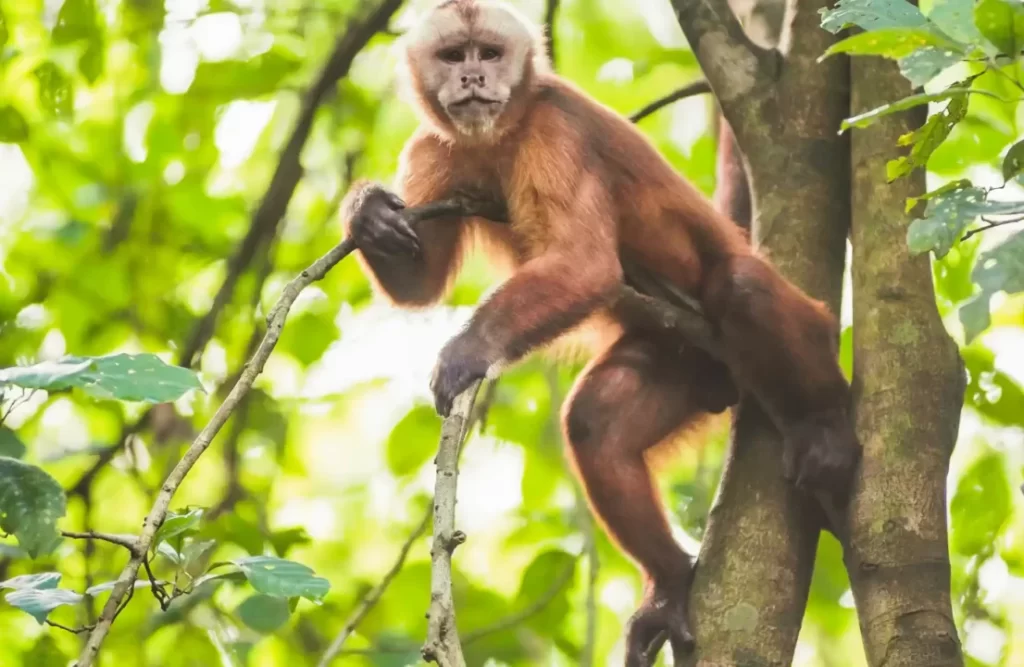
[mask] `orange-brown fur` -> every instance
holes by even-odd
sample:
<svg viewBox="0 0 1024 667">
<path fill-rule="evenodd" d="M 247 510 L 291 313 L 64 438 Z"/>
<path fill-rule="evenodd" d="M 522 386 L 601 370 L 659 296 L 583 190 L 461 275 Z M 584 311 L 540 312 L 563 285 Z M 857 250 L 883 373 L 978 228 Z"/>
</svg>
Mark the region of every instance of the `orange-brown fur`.
<svg viewBox="0 0 1024 667">
<path fill-rule="evenodd" d="M 847 387 L 836 362 L 836 325 L 829 311 L 794 287 L 752 249 L 745 234 L 669 165 L 632 124 L 553 73 L 538 58 L 539 40 L 533 43 L 505 110 L 487 133 L 462 133 L 425 82 L 433 45 L 410 45 L 408 66 L 423 123 L 403 151 L 397 187 L 407 206 L 417 206 L 472 189 L 507 202 L 509 226 L 480 219 L 432 221 L 419 229 L 423 261 L 367 264 L 379 287 L 401 306 L 423 306 L 441 299 L 457 271 L 460 257 L 475 237 L 514 269 L 509 279 L 478 309 L 467 329 L 443 351 L 439 369 L 465 358 L 484 359 L 493 368 L 512 362 L 585 322 L 607 322 L 605 343 L 578 381 L 563 411 L 565 435 L 593 507 L 622 547 L 642 565 L 652 584 L 648 606 L 640 610 L 629 653 L 639 655 L 651 626 L 685 624 L 685 596 L 688 589 L 689 559 L 673 540 L 643 456 L 652 447 L 736 403 L 740 388 L 755 395 L 783 431 L 801 436 L 796 455 L 819 467 L 806 473 L 826 485 L 845 472 L 852 435 L 846 410 Z M 615 317 L 604 305 L 622 282 L 625 256 L 701 301 L 725 352 L 721 362 L 696 348 Z M 495 38 L 474 33 L 476 21 L 496 21 L 485 3 L 474 0 L 449 0 L 439 21 L 471 43 Z M 683 597 L 678 607 L 655 605 L 657 595 Z M 835 455 L 820 443 L 838 443 Z M 351 219 L 357 207 L 350 203 L 345 218 Z"/>
</svg>

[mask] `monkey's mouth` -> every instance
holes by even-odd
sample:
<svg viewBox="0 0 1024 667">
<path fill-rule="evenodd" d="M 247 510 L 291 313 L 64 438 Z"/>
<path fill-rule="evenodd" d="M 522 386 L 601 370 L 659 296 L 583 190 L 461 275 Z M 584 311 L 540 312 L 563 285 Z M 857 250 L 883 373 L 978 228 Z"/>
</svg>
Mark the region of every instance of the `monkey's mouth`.
<svg viewBox="0 0 1024 667">
<path fill-rule="evenodd" d="M 472 105 L 496 106 L 502 103 L 498 100 L 494 100 L 482 97 L 474 93 L 460 100 L 453 102 L 449 107 L 456 108 L 466 108 Z"/>
</svg>

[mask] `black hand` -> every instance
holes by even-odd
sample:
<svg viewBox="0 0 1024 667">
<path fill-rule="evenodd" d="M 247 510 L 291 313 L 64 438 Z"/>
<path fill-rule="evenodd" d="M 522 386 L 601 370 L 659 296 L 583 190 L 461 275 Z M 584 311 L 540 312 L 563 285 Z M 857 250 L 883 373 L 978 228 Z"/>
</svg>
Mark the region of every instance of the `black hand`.
<svg viewBox="0 0 1024 667">
<path fill-rule="evenodd" d="M 450 413 L 454 399 L 472 385 L 474 381 L 482 379 L 486 376 L 490 363 L 474 343 L 473 339 L 465 333 L 449 342 L 441 352 L 431 380 L 431 389 L 435 397 L 435 406 L 439 415 L 446 418 Z"/>
<path fill-rule="evenodd" d="M 357 246 L 364 252 L 381 256 L 395 256 L 400 255 L 418 257 L 422 255 L 422 248 L 417 234 L 412 228 L 403 213 L 404 203 L 397 195 L 379 187 L 373 187 L 364 197 L 353 217 L 351 224 L 352 234 Z"/>
</svg>

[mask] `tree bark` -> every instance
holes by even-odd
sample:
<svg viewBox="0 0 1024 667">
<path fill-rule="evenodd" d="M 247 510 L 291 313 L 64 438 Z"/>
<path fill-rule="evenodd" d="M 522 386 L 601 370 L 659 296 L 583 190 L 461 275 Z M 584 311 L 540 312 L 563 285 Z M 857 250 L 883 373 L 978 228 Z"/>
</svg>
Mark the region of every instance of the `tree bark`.
<svg viewBox="0 0 1024 667">
<path fill-rule="evenodd" d="M 845 555 L 869 665 L 882 666 L 958 666 L 964 664 L 950 603 L 950 571 L 946 525 L 946 481 L 949 459 L 956 441 L 964 390 L 964 373 L 956 346 L 944 328 L 936 307 L 929 256 L 911 257 L 904 241 L 911 216 L 904 213 L 905 199 L 925 191 L 923 169 L 890 184 L 886 182 L 885 161 L 896 158 L 897 137 L 920 126 L 927 112 L 924 106 L 912 111 L 890 116 L 852 134 L 854 363 L 857 432 L 865 449 L 855 495 L 848 513 L 851 545 Z M 881 59 L 855 58 L 852 63 L 852 110 L 855 114 L 908 95 L 912 91 L 895 64 Z"/>
<path fill-rule="evenodd" d="M 715 2 L 674 1 L 682 25 L 747 160 L 753 193 L 753 241 L 765 250 L 786 277 L 839 313 L 849 214 L 849 143 L 836 133 L 849 108 L 849 68 L 844 58 L 815 61 L 836 38 L 819 27 L 819 9 L 829 4 L 821 0 L 795 0 L 789 4 L 780 45 L 781 55 L 735 39 L 729 20 Z M 807 599 L 821 521 L 816 501 L 797 491 L 782 478 L 782 438 L 752 400 L 742 403 L 734 420 L 733 443 L 701 548 L 690 608 L 698 646 L 686 665 L 791 665 Z"/>
</svg>

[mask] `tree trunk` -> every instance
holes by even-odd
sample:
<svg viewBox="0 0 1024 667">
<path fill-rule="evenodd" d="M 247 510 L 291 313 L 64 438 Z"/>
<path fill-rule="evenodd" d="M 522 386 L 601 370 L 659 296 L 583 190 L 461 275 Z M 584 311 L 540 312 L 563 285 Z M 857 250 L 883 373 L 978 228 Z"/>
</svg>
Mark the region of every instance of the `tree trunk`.
<svg viewBox="0 0 1024 667">
<path fill-rule="evenodd" d="M 946 526 L 946 481 L 949 459 L 956 441 L 964 388 L 964 376 L 956 345 L 946 333 L 936 307 L 929 256 L 910 257 L 904 240 L 911 216 L 904 213 L 905 198 L 924 192 L 923 169 L 890 184 L 886 182 L 885 162 L 896 157 L 896 138 L 920 126 L 927 108 L 919 107 L 913 111 L 890 116 L 852 134 L 854 362 L 857 431 L 865 449 L 856 492 L 849 511 L 850 543 L 846 558 L 869 664 L 882 666 L 957 666 L 963 663 L 950 603 L 950 572 Z M 908 95 L 911 89 L 893 62 L 859 57 L 852 62 L 852 110 L 855 114 Z"/>
<path fill-rule="evenodd" d="M 766 251 L 785 276 L 838 313 L 849 221 L 849 144 L 836 133 L 848 110 L 848 63 L 841 57 L 815 62 L 835 38 L 820 28 L 818 10 L 828 4 L 820 0 L 796 0 L 789 4 L 781 45 L 783 56 L 737 40 L 734 28 L 717 3 L 674 0 L 681 23 L 746 157 L 753 189 L 753 241 Z M 732 446 L 702 545 L 690 609 L 698 646 L 687 665 L 790 665 L 800 629 L 815 557 L 820 521 L 816 502 L 796 490 L 782 478 L 782 439 L 752 400 L 737 410 Z"/>
</svg>

